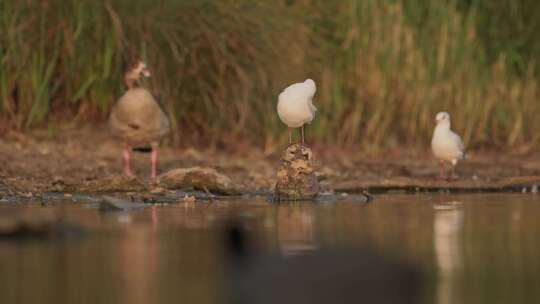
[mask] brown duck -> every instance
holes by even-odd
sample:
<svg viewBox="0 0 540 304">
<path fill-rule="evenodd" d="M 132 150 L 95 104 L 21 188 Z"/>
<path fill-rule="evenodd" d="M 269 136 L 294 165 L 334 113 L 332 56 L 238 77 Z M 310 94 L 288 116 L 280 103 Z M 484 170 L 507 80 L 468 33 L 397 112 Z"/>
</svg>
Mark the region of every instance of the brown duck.
<svg viewBox="0 0 540 304">
<path fill-rule="evenodd" d="M 151 160 L 151 178 L 155 181 L 157 174 L 157 163 L 158 155 L 157 148 L 159 140 L 168 132 L 170 128 L 168 119 L 150 92 L 142 87 L 142 77 L 150 77 L 150 72 L 145 63 L 141 61 L 137 61 L 125 74 L 125 83 L 128 89 L 113 108 L 109 118 L 109 126 L 113 135 L 124 143 L 123 157 L 124 165 L 124 173 L 128 176 L 133 176 L 130 161 L 132 148 L 143 146 L 150 144 L 152 149 Z"/>
</svg>

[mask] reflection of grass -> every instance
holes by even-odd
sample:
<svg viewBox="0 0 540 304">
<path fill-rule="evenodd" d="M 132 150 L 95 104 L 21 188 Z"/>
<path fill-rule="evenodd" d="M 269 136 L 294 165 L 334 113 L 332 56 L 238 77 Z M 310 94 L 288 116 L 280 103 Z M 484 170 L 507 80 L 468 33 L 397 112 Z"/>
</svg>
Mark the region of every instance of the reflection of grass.
<svg viewBox="0 0 540 304">
<path fill-rule="evenodd" d="M 275 115 L 276 94 L 288 83 L 310 77 L 317 81 L 319 89 L 316 102 L 320 110 L 312 128 L 314 136 L 324 141 L 345 144 L 369 142 L 373 149 L 406 142 L 425 144 L 432 130 L 434 113 L 441 110 L 451 111 L 456 129 L 462 133 L 466 142 L 515 145 L 528 141 L 540 142 L 540 137 L 536 131 L 540 125 L 534 114 L 539 111 L 537 81 L 532 63 L 523 63 L 519 76 L 507 67 L 507 55 L 500 53 L 497 61 L 487 57 L 476 29 L 481 11 L 455 9 L 454 4 L 441 1 L 394 1 L 388 0 L 302 1 L 292 4 L 270 1 L 177 1 L 121 0 L 108 2 L 84 0 L 13 1 L 0 1 L 0 114 L 12 127 L 23 128 L 39 125 L 54 118 L 85 119 L 103 119 L 122 90 L 121 77 L 123 63 L 135 55 L 143 56 L 153 69 L 152 88 L 170 114 L 175 130 L 172 140 L 211 143 L 245 137 L 262 144 L 267 143 L 284 128 Z"/>
</svg>

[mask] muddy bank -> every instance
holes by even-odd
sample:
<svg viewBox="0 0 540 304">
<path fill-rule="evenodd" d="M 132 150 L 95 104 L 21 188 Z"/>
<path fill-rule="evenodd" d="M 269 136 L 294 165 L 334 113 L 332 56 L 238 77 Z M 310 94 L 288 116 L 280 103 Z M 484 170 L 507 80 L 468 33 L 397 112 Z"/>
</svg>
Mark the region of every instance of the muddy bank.
<svg viewBox="0 0 540 304">
<path fill-rule="evenodd" d="M 241 195 L 271 193 L 276 181 L 276 171 L 280 163 L 281 152 L 278 146 L 264 151 L 256 148 L 230 149 L 175 149 L 164 146 L 160 150 L 159 172 L 165 175 L 174 170 L 198 167 L 220 175 L 219 180 L 228 182 L 232 191 L 221 193 L 214 188 L 173 182 L 161 182 L 152 186 L 149 179 L 150 167 L 149 154 L 134 154 L 134 167 L 137 178 L 127 179 L 121 176 L 121 147 L 109 137 L 105 127 L 56 131 L 54 134 L 34 132 L 30 134 L 6 133 L 0 140 L 0 200 L 13 196 L 30 198 L 46 193 L 64 192 L 75 193 L 129 192 L 147 194 L 178 190 L 201 190 L 212 193 Z M 374 192 L 399 191 L 533 191 L 540 185 L 540 157 L 532 153 L 514 155 L 498 153 L 476 153 L 472 151 L 470 159 L 458 165 L 459 180 L 450 182 L 436 180 L 438 167 L 428 151 L 388 152 L 374 156 L 351 150 L 347 151 L 315 146 L 313 150 L 316 174 L 323 191 L 333 190 L 347 192 L 358 192 L 364 188 Z"/>
</svg>

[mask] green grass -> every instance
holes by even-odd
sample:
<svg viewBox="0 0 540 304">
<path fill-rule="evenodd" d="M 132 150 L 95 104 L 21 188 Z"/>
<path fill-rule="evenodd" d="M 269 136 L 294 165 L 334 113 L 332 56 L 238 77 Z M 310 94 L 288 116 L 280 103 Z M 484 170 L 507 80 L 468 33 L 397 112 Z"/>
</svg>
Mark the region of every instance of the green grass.
<svg viewBox="0 0 540 304">
<path fill-rule="evenodd" d="M 5 128 L 24 129 L 67 122 L 75 124 L 104 121 L 111 107 L 123 91 L 122 72 L 127 62 L 135 56 L 144 57 L 154 74 L 147 85 L 160 100 L 174 127 L 169 141 L 176 145 L 213 145 L 244 140 L 260 146 L 286 141 L 286 132 L 275 112 L 277 94 L 288 84 L 311 77 L 319 84 L 315 102 L 319 109 L 316 119 L 307 130 L 311 140 L 342 145 L 364 144 L 372 151 L 404 144 L 426 145 L 432 132 L 435 113 L 445 109 L 452 114 L 454 128 L 460 132 L 469 146 L 488 145 L 511 146 L 540 143 L 538 112 L 538 71 L 535 59 L 540 43 L 534 38 L 540 23 L 540 12 L 533 9 L 535 2 L 503 0 L 496 5 L 486 1 L 369 0 L 323 1 L 186 0 L 182 1 L 118 0 L 114 1 L 66 0 L 22 1 L 6 0 L 0 2 L 0 114 Z"/>
</svg>

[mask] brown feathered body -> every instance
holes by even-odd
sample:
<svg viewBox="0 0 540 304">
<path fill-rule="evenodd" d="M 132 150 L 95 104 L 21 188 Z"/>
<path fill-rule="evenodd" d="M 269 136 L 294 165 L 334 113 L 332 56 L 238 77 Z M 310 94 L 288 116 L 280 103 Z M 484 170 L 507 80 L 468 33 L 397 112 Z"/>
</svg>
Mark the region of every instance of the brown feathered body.
<svg viewBox="0 0 540 304">
<path fill-rule="evenodd" d="M 111 113 L 109 120 L 109 124 L 112 134 L 130 146 L 140 146 L 155 143 L 168 132 L 170 128 L 168 119 L 158 104 L 149 91 L 141 87 L 131 87 L 118 101 Z"/>
</svg>

